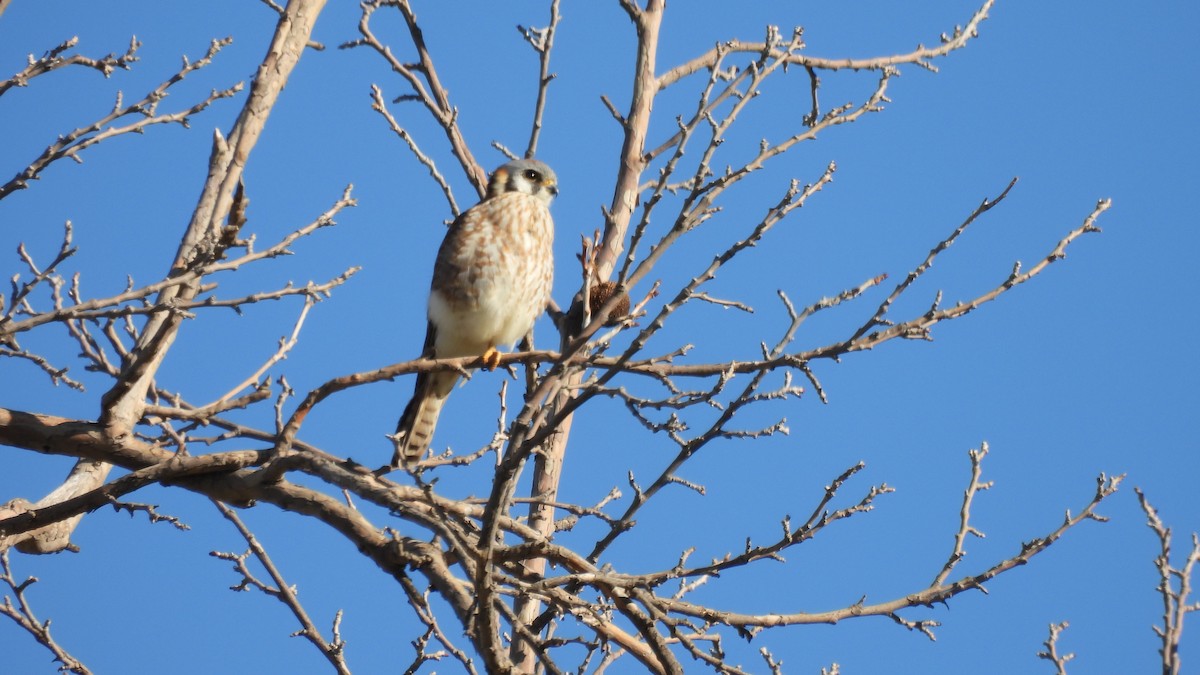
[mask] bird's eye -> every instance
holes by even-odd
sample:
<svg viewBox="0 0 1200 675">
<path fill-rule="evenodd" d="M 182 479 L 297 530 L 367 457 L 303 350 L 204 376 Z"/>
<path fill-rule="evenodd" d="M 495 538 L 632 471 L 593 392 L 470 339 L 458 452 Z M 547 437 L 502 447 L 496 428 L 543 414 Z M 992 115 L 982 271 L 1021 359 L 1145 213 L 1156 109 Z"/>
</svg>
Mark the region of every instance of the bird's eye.
<svg viewBox="0 0 1200 675">
<path fill-rule="evenodd" d="M 536 170 L 528 169 L 524 171 L 523 176 L 528 180 L 535 182 L 540 182 L 541 176 Z"/>
</svg>

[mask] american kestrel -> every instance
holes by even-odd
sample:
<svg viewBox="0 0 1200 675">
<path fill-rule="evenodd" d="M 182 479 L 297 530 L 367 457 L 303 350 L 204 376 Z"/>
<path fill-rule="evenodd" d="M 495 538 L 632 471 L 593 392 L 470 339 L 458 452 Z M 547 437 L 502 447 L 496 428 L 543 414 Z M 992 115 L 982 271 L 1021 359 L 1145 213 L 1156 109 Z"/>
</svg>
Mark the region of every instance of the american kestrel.
<svg viewBox="0 0 1200 675">
<path fill-rule="evenodd" d="M 428 326 L 423 355 L 430 358 L 480 356 L 485 368 L 494 368 L 499 362 L 498 346 L 514 344 L 528 333 L 549 302 L 553 273 L 552 247 L 554 228 L 548 207 L 558 191 L 556 174 L 545 164 L 532 159 L 519 159 L 501 166 L 491 175 L 485 198 L 453 221 L 440 247 L 434 267 L 428 305 Z M 395 436 L 394 467 L 419 460 L 428 450 L 440 411 L 459 377 L 454 371 L 418 373 L 413 396 L 400 419 Z"/>
</svg>

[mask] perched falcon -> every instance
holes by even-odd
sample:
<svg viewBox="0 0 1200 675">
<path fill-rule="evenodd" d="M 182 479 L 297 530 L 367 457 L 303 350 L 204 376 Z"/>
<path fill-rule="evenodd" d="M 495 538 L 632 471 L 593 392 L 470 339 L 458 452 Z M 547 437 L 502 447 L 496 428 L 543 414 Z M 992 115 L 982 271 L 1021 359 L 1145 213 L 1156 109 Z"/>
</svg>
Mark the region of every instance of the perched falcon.
<svg viewBox="0 0 1200 675">
<path fill-rule="evenodd" d="M 499 364 L 498 346 L 511 345 L 526 335 L 549 302 L 553 271 L 552 245 L 554 228 L 548 207 L 558 192 L 556 174 L 542 162 L 529 158 L 503 164 L 491 175 L 485 199 L 454 220 L 441 244 L 435 263 L 428 304 L 428 326 L 423 355 L 430 358 L 479 356 L 488 370 Z M 414 394 L 401 416 L 395 436 L 394 468 L 420 459 L 428 450 L 440 411 L 459 376 L 453 371 L 418 373 Z"/>
</svg>

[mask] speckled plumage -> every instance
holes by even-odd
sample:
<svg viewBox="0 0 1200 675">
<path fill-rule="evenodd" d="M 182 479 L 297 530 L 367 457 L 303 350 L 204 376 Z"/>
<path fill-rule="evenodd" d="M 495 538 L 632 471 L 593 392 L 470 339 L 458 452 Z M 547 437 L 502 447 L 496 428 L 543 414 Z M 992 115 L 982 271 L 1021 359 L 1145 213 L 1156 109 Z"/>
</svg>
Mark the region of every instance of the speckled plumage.
<svg viewBox="0 0 1200 675">
<path fill-rule="evenodd" d="M 553 275 L 553 222 L 547 207 L 557 193 L 557 180 L 553 171 L 538 160 L 517 160 L 500 167 L 492 174 L 485 199 L 458 217 L 450 227 L 436 257 L 428 305 L 428 325 L 424 356 L 435 358 L 489 355 L 498 347 L 511 345 L 526 335 L 548 303 Z M 442 406 L 459 377 L 456 372 L 418 373 L 413 396 L 399 422 L 395 438 L 394 466 L 417 461 L 427 452 Z"/>
</svg>

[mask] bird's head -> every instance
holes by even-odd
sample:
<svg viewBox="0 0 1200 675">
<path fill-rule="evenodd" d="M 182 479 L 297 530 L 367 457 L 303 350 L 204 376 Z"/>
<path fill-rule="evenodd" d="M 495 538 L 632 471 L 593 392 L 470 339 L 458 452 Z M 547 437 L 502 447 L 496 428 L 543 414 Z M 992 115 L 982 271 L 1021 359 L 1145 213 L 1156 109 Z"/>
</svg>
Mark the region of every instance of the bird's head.
<svg viewBox="0 0 1200 675">
<path fill-rule="evenodd" d="M 558 192 L 557 178 L 553 170 L 542 162 L 534 159 L 518 159 L 510 162 L 500 167 L 493 172 L 489 180 L 487 197 L 492 198 L 508 192 L 519 192 L 534 196 L 548 206 Z"/>
</svg>

